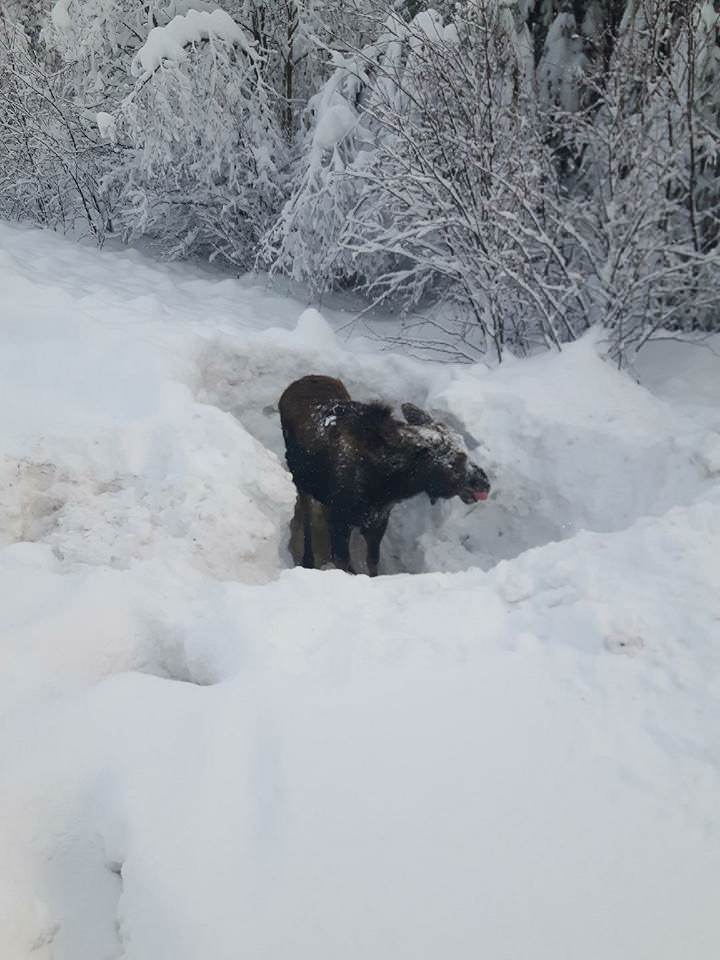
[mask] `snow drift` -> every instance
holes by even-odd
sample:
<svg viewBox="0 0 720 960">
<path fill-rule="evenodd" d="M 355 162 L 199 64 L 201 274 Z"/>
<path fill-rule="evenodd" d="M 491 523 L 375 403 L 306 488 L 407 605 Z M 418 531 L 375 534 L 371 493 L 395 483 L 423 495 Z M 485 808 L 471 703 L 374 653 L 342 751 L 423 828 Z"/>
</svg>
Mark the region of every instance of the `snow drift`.
<svg viewBox="0 0 720 960">
<path fill-rule="evenodd" d="M 418 363 L 337 338 L 338 311 L 320 315 L 251 282 L 146 262 L 137 254 L 92 251 L 45 234 L 0 225 L 4 300 L 0 364 L 0 586 L 2 606 L 0 954 L 13 960 L 304 958 L 503 957 L 662 960 L 716 958 L 720 943 L 716 895 L 720 864 L 720 411 L 715 357 L 702 348 L 660 344 L 646 355 L 638 384 L 601 362 L 595 341 L 498 370 Z M 385 555 L 385 576 L 376 580 L 287 568 L 286 532 L 295 496 L 283 463 L 276 400 L 291 378 L 309 371 L 340 375 L 354 396 L 419 402 L 463 430 L 474 457 L 493 474 L 495 497 L 484 507 L 408 502 L 394 514 Z"/>
</svg>

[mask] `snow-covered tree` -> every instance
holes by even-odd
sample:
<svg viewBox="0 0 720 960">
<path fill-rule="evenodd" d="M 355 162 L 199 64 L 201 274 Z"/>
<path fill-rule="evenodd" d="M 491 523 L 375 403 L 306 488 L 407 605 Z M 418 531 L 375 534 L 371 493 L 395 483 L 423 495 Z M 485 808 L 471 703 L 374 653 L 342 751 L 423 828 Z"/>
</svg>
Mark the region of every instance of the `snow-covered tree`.
<svg viewBox="0 0 720 960">
<path fill-rule="evenodd" d="M 368 91 L 368 65 L 376 70 L 386 57 L 385 42 L 381 36 L 380 42 L 356 49 L 349 49 L 346 40 L 342 42 L 343 50 L 330 52 L 333 67 L 331 75 L 316 94 L 310 98 L 303 115 L 298 140 L 298 158 L 294 167 L 291 193 L 277 220 L 264 239 L 261 250 L 262 259 L 271 266 L 307 283 L 318 292 L 335 285 L 356 282 L 360 279 L 355 256 L 341 243 L 346 231 L 349 214 L 361 196 L 359 185 L 348 173 L 370 162 L 376 148 L 375 133 L 360 121 L 360 112 Z"/>
</svg>

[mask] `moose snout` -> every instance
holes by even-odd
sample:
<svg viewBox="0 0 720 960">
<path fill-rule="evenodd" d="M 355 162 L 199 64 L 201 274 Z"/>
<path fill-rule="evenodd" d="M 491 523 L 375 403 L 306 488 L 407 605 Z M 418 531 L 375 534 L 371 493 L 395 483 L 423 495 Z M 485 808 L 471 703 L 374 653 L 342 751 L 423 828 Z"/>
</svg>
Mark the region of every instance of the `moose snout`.
<svg viewBox="0 0 720 960">
<path fill-rule="evenodd" d="M 464 503 L 472 503 L 487 500 L 491 487 L 487 474 L 479 467 L 472 465 L 468 471 L 466 483 L 463 489 L 460 493 L 460 497 Z"/>
</svg>

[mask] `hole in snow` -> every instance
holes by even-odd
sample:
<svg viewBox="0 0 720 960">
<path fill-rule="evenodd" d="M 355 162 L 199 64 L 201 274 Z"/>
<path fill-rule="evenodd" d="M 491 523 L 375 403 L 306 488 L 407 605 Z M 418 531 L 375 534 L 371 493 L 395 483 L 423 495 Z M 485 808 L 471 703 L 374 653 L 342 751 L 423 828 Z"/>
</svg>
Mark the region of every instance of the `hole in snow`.
<svg viewBox="0 0 720 960">
<path fill-rule="evenodd" d="M 193 643 L 193 638 L 181 627 L 158 620 L 147 623 L 148 647 L 151 652 L 151 663 L 139 671 L 167 680 L 199 686 L 211 686 L 221 681 L 221 677 L 208 658 L 206 645 L 199 643 Z"/>
<path fill-rule="evenodd" d="M 292 381 L 313 371 L 340 377 L 354 398 L 366 400 L 383 398 L 398 407 L 407 400 L 426 408 L 433 375 L 431 369 L 390 356 L 341 353 L 329 356 L 296 346 L 283 348 L 273 341 L 259 337 L 241 350 L 235 340 L 220 338 L 208 344 L 199 360 L 195 391 L 198 399 L 231 414 L 265 447 L 274 452 L 284 466 L 285 452 L 277 405 L 282 392 Z M 539 516 L 532 529 L 507 523 L 516 503 L 506 498 L 498 464 L 494 464 L 487 448 L 478 443 L 459 415 L 430 407 L 432 413 L 462 434 L 476 462 L 488 469 L 498 488 L 486 504 L 467 506 L 457 499 L 432 505 L 424 495 L 395 506 L 382 546 L 380 574 L 464 570 L 477 565 L 484 568 L 562 535 L 561 526 Z M 285 564 L 291 565 L 301 557 L 297 531 L 291 530 L 291 509 L 284 518 Z M 364 542 L 356 530 L 351 538 L 351 555 L 356 570 L 366 572 Z"/>
<path fill-rule="evenodd" d="M 606 650 L 612 653 L 633 656 L 640 653 L 645 645 L 645 641 L 641 636 L 633 635 L 612 634 L 605 637 L 603 642 Z"/>
</svg>

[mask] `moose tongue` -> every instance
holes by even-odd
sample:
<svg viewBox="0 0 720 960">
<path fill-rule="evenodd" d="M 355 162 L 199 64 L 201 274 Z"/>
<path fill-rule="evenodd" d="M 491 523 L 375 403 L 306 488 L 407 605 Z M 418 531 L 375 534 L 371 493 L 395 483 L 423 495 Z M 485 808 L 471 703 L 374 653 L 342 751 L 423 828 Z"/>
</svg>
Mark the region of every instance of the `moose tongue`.
<svg viewBox="0 0 720 960">
<path fill-rule="evenodd" d="M 475 501 L 485 501 L 488 497 L 488 491 L 472 491 L 472 495 Z"/>
</svg>

